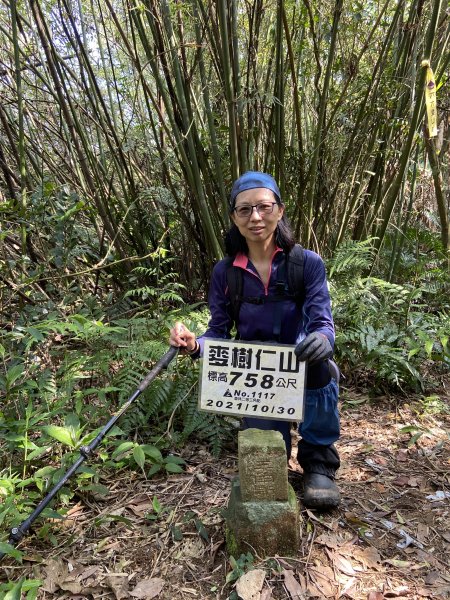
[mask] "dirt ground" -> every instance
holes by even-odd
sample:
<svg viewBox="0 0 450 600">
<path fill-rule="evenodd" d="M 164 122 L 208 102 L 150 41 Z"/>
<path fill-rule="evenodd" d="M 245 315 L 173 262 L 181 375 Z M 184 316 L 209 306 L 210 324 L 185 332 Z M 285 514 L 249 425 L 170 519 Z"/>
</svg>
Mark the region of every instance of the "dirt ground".
<svg viewBox="0 0 450 600">
<path fill-rule="evenodd" d="M 247 556 L 230 559 L 225 550 L 222 510 L 227 504 L 231 480 L 237 472 L 236 450 L 231 450 L 220 460 L 213 458 L 206 449 L 189 444 L 181 454 L 187 463 L 186 473 L 147 480 L 128 470 L 114 479 L 101 481 L 111 489 L 108 497 L 80 498 L 70 511 L 67 520 L 54 531 L 56 547 L 31 535 L 22 543 L 26 558 L 22 567 L 5 560 L 1 579 L 17 580 L 21 576 L 40 578 L 45 582 L 38 595 L 39 599 L 110 599 L 137 598 L 165 600 L 194 598 L 217 600 L 236 598 L 236 579 L 243 599 L 268 600 L 315 598 L 344 598 L 378 600 L 385 598 L 450 598 L 450 399 L 431 397 L 424 401 L 382 397 L 367 401 L 367 395 L 342 389 L 342 437 L 338 445 L 342 462 L 338 480 L 343 496 L 341 506 L 332 512 L 321 515 L 302 508 L 301 547 L 296 558 Z M 289 479 L 301 501 L 301 474 L 297 463 L 291 461 Z"/>
</svg>

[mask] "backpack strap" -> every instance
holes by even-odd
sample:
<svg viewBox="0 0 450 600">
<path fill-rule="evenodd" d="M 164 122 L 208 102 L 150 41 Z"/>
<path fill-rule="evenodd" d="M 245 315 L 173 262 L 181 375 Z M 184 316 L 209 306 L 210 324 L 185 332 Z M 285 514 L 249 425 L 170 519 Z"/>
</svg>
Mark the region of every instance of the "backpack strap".
<svg viewBox="0 0 450 600">
<path fill-rule="evenodd" d="M 304 277 L 304 250 L 302 246 L 298 244 L 295 244 L 290 253 L 286 256 L 287 270 L 287 277 L 288 287 L 290 291 L 294 296 L 297 304 L 302 304 L 305 296 Z"/>
<path fill-rule="evenodd" d="M 289 296 L 289 287 L 286 272 L 287 256 L 280 264 L 277 271 L 276 294 L 276 299 L 282 300 L 276 302 L 274 308 L 273 335 L 275 341 L 279 341 L 281 331 L 282 315 L 283 311 L 282 310 L 283 306 L 281 301 L 285 299 Z"/>
</svg>

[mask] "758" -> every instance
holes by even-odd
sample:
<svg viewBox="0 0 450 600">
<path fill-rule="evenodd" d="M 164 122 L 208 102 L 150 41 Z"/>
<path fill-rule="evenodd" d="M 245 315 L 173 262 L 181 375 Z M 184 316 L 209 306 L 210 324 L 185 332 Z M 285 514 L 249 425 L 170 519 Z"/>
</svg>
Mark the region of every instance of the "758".
<svg viewBox="0 0 450 600">
<path fill-rule="evenodd" d="M 239 381 L 246 387 L 250 388 L 255 387 L 258 383 L 259 376 L 262 374 L 258 373 L 246 373 L 244 380 Z M 269 389 L 273 387 L 274 383 L 274 376 L 269 374 L 264 374 L 260 379 L 259 384 L 261 388 L 265 389 Z M 233 372 L 233 371 L 229 373 L 231 378 L 229 382 L 230 385 L 235 385 L 240 378 L 244 376 L 244 373 L 240 372 Z"/>
</svg>

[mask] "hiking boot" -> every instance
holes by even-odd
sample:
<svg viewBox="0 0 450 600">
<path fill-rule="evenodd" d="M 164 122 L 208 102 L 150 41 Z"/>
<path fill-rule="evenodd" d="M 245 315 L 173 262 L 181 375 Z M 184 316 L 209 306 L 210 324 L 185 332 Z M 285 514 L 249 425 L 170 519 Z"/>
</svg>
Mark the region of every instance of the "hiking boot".
<svg viewBox="0 0 450 600">
<path fill-rule="evenodd" d="M 307 507 L 325 510 L 337 507 L 340 502 L 340 493 L 336 484 L 333 479 L 325 475 L 317 473 L 304 473 L 304 493 L 303 504 Z"/>
</svg>

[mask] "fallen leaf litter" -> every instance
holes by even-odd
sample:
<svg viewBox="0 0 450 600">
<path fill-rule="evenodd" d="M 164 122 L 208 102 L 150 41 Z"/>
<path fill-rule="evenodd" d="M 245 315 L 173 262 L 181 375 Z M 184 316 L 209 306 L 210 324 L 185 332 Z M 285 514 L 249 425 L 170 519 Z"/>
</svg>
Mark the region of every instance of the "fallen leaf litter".
<svg viewBox="0 0 450 600">
<path fill-rule="evenodd" d="M 343 598 L 371 600 L 390 598 L 450 598 L 450 451 L 447 432 L 450 428 L 450 415 L 439 415 L 439 423 L 432 415 L 422 419 L 422 426 L 434 434 L 421 436 L 414 445 L 408 445 L 411 436 L 399 432 L 417 418 L 412 403 L 396 411 L 387 401 L 343 409 L 342 420 L 343 435 L 339 444 L 342 463 L 339 479 L 343 500 L 340 508 L 324 515 L 303 509 L 302 546 L 296 559 L 284 557 L 254 558 L 254 569 L 231 585 L 225 585 L 226 576 L 231 569 L 224 547 L 224 527 L 221 511 L 227 504 L 231 478 L 237 471 L 236 458 L 232 450 L 216 460 L 204 449 L 189 443 L 182 452 L 188 466 L 184 474 L 146 480 L 139 473 L 123 471 L 101 481 L 111 490 L 107 497 L 79 497 L 63 522 L 52 524 L 57 546 L 51 549 L 49 541 L 30 537 L 21 544 L 26 556 L 22 568 L 6 560 L 2 576 L 16 580 L 19 575 L 43 580 L 38 599 L 91 599 L 120 600 L 124 598 L 168 600 L 191 598 L 225 600 L 236 589 L 244 600 L 297 600 L 305 598 Z M 301 477 L 296 464 L 292 463 L 291 482 L 301 498 Z M 158 499 L 163 510 L 154 516 L 153 497 Z"/>
</svg>

